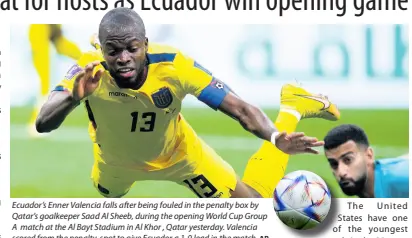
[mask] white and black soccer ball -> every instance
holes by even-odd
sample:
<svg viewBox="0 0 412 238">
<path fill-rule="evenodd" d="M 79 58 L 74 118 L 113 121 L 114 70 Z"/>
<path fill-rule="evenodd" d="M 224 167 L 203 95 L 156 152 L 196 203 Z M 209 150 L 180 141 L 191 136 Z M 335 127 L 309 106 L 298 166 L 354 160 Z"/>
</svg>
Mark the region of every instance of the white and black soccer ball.
<svg viewBox="0 0 412 238">
<path fill-rule="evenodd" d="M 290 173 L 284 176 L 277 186 L 274 192 L 274 208 L 279 218 L 283 223 L 292 228 L 302 230 L 310 229 L 315 227 L 323 221 L 327 215 L 329 211 L 331 203 L 331 194 L 326 184 L 322 178 L 313 172 L 298 170 Z"/>
</svg>

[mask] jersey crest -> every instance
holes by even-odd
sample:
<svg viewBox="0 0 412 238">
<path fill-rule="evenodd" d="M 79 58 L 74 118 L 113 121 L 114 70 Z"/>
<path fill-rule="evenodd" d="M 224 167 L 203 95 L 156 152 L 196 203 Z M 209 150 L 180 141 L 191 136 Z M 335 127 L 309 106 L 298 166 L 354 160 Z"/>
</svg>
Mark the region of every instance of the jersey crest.
<svg viewBox="0 0 412 238">
<path fill-rule="evenodd" d="M 173 99 L 172 93 L 168 87 L 163 87 L 151 95 L 153 101 L 156 107 L 163 109 L 166 108 L 172 103 Z"/>
</svg>

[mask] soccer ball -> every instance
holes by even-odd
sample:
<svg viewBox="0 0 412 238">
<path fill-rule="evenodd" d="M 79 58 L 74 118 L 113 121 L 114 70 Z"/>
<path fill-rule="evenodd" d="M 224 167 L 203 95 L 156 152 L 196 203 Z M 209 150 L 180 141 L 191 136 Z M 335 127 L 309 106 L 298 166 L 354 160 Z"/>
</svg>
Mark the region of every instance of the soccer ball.
<svg viewBox="0 0 412 238">
<path fill-rule="evenodd" d="M 279 182 L 274 192 L 274 208 L 280 220 L 289 227 L 301 230 L 311 229 L 315 227 L 323 221 L 329 212 L 331 201 L 331 194 L 324 180 L 319 176 L 309 171 L 299 170 L 290 173 L 283 177 Z"/>
</svg>

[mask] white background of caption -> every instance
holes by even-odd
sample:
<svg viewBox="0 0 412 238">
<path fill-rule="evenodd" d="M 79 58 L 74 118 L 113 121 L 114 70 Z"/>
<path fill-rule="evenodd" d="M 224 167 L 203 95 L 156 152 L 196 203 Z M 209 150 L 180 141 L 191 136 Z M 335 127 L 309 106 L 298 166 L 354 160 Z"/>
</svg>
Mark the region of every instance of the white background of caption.
<svg viewBox="0 0 412 238">
<path fill-rule="evenodd" d="M 9 23 L 63 23 L 80 24 L 86 21 L 90 24 L 96 24 L 96 30 L 104 11 L 24 11 L 24 1 L 19 1 L 20 11 L 0 12 L 0 49 L 2 53 L 0 58 L 2 62 L 0 70 L 2 75 L 0 83 L 2 86 L 0 90 L 0 106 L 3 110 L 0 115 L 0 152 L 2 156 L 0 163 L 0 197 L 1 201 L 0 212 L 0 218 L 2 222 L 0 226 L 0 234 L 2 238 L 11 237 L 11 229 L 14 222 L 11 218 L 13 212 L 23 212 L 20 210 L 12 211 L 9 188 L 10 173 L 9 168 L 9 140 L 10 136 L 9 123 L 9 111 L 4 109 L 9 108 L 9 96 L 7 84 L 7 80 L 19 80 L 12 77 L 13 72 L 8 71 L 10 53 L 8 48 L 9 42 Z M 269 10 L 253 11 L 226 11 L 224 1 L 217 1 L 217 11 L 204 11 L 192 12 L 188 11 L 178 12 L 145 11 L 140 13 L 147 24 L 167 23 L 186 24 L 219 24 L 223 23 L 240 24 L 272 24 L 329 23 L 405 23 L 406 19 L 410 19 L 410 11 L 378 11 L 365 13 L 363 17 L 357 18 L 352 15 L 356 12 L 348 0 L 346 17 L 336 18 L 336 11 L 301 11 L 297 12 L 287 11 L 282 19 Z M 294 232 L 282 225 L 273 211 L 272 200 L 254 200 L 260 203 L 259 213 L 268 212 L 268 219 L 261 223 L 255 222 L 259 227 L 258 233 L 247 232 L 243 234 L 267 235 L 271 237 L 285 237 L 289 238 L 300 237 L 369 237 L 374 238 L 379 237 L 397 237 L 402 238 L 411 237 L 411 233 L 399 233 L 395 235 L 384 234 L 374 235 L 366 235 L 367 227 L 372 224 L 368 222 L 353 222 L 342 223 L 342 233 L 333 233 L 331 228 L 338 224 L 332 221 L 322 233 L 300 233 Z M 341 199 L 333 201 L 337 204 L 337 212 L 333 215 L 341 214 L 362 214 L 366 221 L 368 213 L 375 215 L 385 215 L 389 217 L 388 221 L 383 223 L 374 223 L 374 225 L 396 226 L 398 222 L 394 222 L 390 219 L 392 215 L 408 214 L 411 210 L 411 203 L 407 211 L 399 211 L 385 210 L 379 211 L 375 209 L 378 200 L 370 199 Z M 364 204 L 366 209 L 354 211 L 347 210 L 347 201 L 353 201 Z M 362 227 L 365 233 L 349 233 L 346 227 L 353 224 Z M 49 1 L 49 9 L 57 9 L 57 1 Z M 393 200 L 379 200 L 386 202 L 392 201 L 401 203 L 407 201 L 406 199 L 395 199 Z M 168 212 L 179 213 L 192 211 L 172 210 Z M 94 209 L 81 209 L 81 212 L 94 212 Z M 92 233 L 92 235 L 109 234 L 102 231 Z M 142 202 L 155 201 L 162 201 L 158 199 L 142 200 Z M 184 202 L 193 202 L 198 200 L 185 199 Z M 187 221 L 187 223 L 200 224 L 196 221 Z M 231 235 L 230 232 L 224 232 L 225 235 Z M 160 223 L 167 223 L 167 221 L 160 221 Z M 49 232 L 50 236 L 56 232 Z M 73 233 L 59 233 L 68 235 Z M 248 202 L 248 199 L 241 202 Z M 89 199 L 84 201 L 94 201 Z M 21 202 L 26 200 L 17 200 Z"/>
<path fill-rule="evenodd" d="M 137 213 L 152 214 L 160 214 L 164 213 L 173 214 L 214 213 L 233 213 L 231 220 L 207 220 L 199 221 L 199 219 L 187 220 L 183 219 L 179 221 L 175 219 L 155 221 L 151 218 L 151 222 L 137 219 L 129 220 L 112 220 L 108 219 L 92 220 L 46 220 L 42 223 L 45 227 L 49 224 L 59 224 L 68 226 L 74 224 L 92 225 L 97 224 L 107 225 L 111 224 L 115 225 L 138 224 L 147 223 L 163 226 L 157 231 L 138 230 L 122 231 L 95 231 L 75 230 L 57 231 L 53 230 L 47 231 L 12 231 L 12 235 L 31 235 L 36 234 L 51 235 L 64 234 L 83 237 L 89 234 L 100 237 L 100 235 L 120 235 L 125 237 L 133 235 L 143 235 L 160 236 L 164 234 L 182 237 L 181 235 L 195 234 L 199 236 L 215 235 L 220 238 L 220 235 L 233 236 L 253 235 L 258 238 L 263 237 L 285 237 L 289 238 L 308 237 L 338 237 L 353 238 L 357 237 L 384 238 L 398 237 L 403 238 L 410 237 L 411 233 L 408 226 L 408 233 L 375 233 L 369 234 L 369 227 L 406 227 L 410 222 L 393 222 L 391 216 L 406 216 L 408 211 L 402 210 L 377 210 L 375 205 L 378 200 L 370 201 L 363 199 L 364 210 L 348 210 L 347 202 L 351 201 L 361 204 L 359 199 L 339 199 L 333 200 L 336 204 L 331 211 L 324 228 L 311 231 L 296 231 L 288 228 L 279 221 L 274 211 L 271 199 L 252 200 L 248 199 L 221 199 L 213 201 L 194 199 L 183 199 L 184 204 L 197 202 L 206 203 L 218 203 L 223 204 L 229 202 L 233 204 L 240 203 L 259 203 L 258 209 L 240 208 L 225 209 L 221 208 L 201 209 L 159 209 L 155 210 L 150 208 L 132 209 L 109 208 L 101 209 L 32 209 L 16 209 L 9 211 L 7 219 L 7 234 L 11 229 L 13 224 L 22 225 L 39 224 L 32 220 L 11 220 L 12 213 L 36 214 L 77 214 L 88 213 L 92 214 L 103 213 L 113 213 L 124 214 L 131 213 L 133 218 Z M 178 225 L 224 225 L 224 230 L 220 233 L 213 231 L 191 231 L 187 229 L 183 231 L 166 231 L 167 224 Z M 183 200 L 173 199 L 141 199 L 137 200 L 131 199 L 115 199 L 118 206 L 127 201 L 131 203 L 168 203 L 181 203 Z M 247 225 L 252 224 L 257 226 L 258 230 L 238 230 L 234 231 L 228 230 L 226 224 L 232 224 Z M 348 216 L 362 216 L 362 222 L 336 222 L 336 218 L 339 213 Z M 238 219 L 242 215 L 248 214 L 258 214 L 261 218 L 263 213 L 268 215 L 266 220 L 254 220 Z M 376 222 L 368 221 L 368 214 L 379 216 L 387 215 L 387 221 Z M 354 233 L 348 232 L 348 226 L 362 227 L 362 232 Z M 92 203 L 96 201 L 92 199 L 75 199 L 79 202 L 88 202 Z M 33 200 L 23 199 L 16 199 L 20 202 L 33 202 Z M 333 232 L 333 227 L 338 227 L 341 225 L 339 232 Z M 58 202 L 72 202 L 75 200 L 62 199 Z M 2 205 L 11 207 L 11 200 Z M 396 202 L 405 202 L 407 199 L 396 199 Z M 41 203 L 46 200 L 34 199 L 37 203 Z M 113 200 L 107 199 L 105 203 L 109 204 Z M 47 200 L 47 203 L 54 200 Z M 380 201 L 389 202 L 381 199 Z"/>
</svg>

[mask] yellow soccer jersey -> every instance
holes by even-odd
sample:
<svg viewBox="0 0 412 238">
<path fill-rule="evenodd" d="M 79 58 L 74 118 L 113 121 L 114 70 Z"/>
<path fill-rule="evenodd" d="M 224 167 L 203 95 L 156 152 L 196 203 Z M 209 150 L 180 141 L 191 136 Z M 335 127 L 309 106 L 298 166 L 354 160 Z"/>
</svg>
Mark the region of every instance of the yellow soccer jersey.
<svg viewBox="0 0 412 238">
<path fill-rule="evenodd" d="M 136 90 L 119 88 L 106 70 L 101 80 L 98 87 L 93 94 L 83 100 L 90 120 L 89 132 L 92 140 L 100 146 L 103 160 L 99 162 L 117 166 L 149 170 L 154 170 L 169 166 L 167 162 L 181 142 L 185 140 L 185 131 L 181 129 L 181 123 L 186 123 L 180 114 L 182 101 L 188 93 L 193 95 L 211 107 L 216 110 L 229 90 L 227 86 L 213 77 L 211 73 L 191 58 L 170 47 L 151 43 L 147 54 L 148 66 L 148 75 L 142 87 Z M 77 64 L 73 66 L 55 90 L 60 91 L 72 91 L 75 77 L 87 64 L 97 60 L 101 62 L 100 68 L 104 68 L 105 63 L 100 51 L 85 53 Z M 161 165 L 155 166 L 152 161 L 162 161 Z"/>
</svg>

